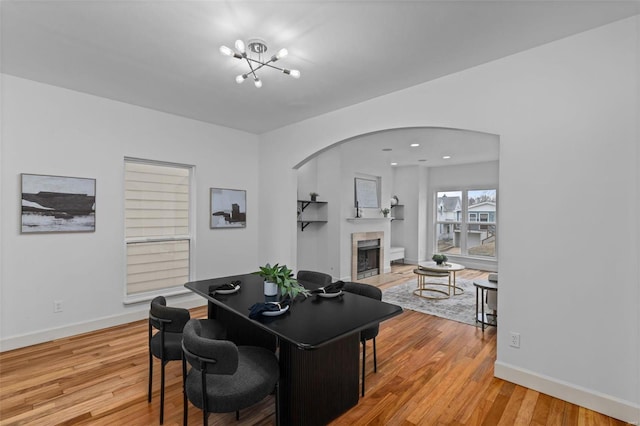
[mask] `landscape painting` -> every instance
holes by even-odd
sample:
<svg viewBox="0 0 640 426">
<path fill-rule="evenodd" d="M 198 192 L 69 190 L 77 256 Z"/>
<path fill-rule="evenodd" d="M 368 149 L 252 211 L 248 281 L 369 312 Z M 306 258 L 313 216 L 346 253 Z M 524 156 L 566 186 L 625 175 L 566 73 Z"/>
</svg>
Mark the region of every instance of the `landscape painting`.
<svg viewBox="0 0 640 426">
<path fill-rule="evenodd" d="M 246 191 L 242 190 L 211 188 L 211 205 L 210 228 L 241 228 L 246 227 Z"/>
<path fill-rule="evenodd" d="M 22 174 L 22 200 L 21 233 L 63 232 L 95 232 L 95 201 L 96 179 L 28 174 Z"/>
</svg>

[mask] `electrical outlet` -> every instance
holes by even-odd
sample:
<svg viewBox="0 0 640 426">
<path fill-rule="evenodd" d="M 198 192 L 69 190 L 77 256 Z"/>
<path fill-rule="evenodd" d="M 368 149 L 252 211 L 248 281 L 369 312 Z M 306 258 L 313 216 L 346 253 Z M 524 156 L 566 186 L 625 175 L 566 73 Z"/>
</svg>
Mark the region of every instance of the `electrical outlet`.
<svg viewBox="0 0 640 426">
<path fill-rule="evenodd" d="M 520 346 L 520 334 L 515 332 L 510 332 L 510 335 L 509 346 L 516 348 L 519 348 Z"/>
<path fill-rule="evenodd" d="M 63 303 L 61 300 L 53 301 L 54 307 L 53 309 L 54 313 L 59 313 L 63 311 Z"/>
</svg>

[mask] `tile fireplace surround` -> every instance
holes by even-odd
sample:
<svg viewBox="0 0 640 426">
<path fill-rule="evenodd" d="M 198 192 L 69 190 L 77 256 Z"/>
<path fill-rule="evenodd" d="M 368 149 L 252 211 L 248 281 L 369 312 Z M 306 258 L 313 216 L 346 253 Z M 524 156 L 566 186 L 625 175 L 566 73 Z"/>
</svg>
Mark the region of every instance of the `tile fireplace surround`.
<svg viewBox="0 0 640 426">
<path fill-rule="evenodd" d="M 358 242 L 360 241 L 378 239 L 380 240 L 379 269 L 382 272 L 384 269 L 384 232 L 362 232 L 358 233 L 352 233 L 352 245 L 351 268 L 351 281 L 357 280 L 358 246 Z"/>
</svg>

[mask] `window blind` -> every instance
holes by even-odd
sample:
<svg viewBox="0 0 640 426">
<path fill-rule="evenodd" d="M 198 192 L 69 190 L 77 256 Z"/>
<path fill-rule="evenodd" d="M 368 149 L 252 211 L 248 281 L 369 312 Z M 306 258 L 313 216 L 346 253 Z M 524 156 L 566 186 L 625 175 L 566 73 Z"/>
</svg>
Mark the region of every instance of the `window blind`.
<svg viewBox="0 0 640 426">
<path fill-rule="evenodd" d="M 190 250 L 191 240 L 189 219 L 191 168 L 187 166 L 177 166 L 125 160 L 125 237 L 127 248 L 127 295 L 132 295 L 180 286 L 189 280 Z"/>
</svg>

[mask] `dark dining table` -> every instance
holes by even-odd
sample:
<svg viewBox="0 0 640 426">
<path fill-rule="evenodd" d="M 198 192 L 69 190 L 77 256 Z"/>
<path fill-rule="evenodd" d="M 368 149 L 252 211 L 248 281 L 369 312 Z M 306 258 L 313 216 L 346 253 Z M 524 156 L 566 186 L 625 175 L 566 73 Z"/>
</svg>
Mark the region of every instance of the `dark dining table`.
<svg viewBox="0 0 640 426">
<path fill-rule="evenodd" d="M 250 307 L 256 303 L 263 303 L 269 300 L 264 295 L 262 278 L 254 273 L 188 282 L 185 287 L 208 300 L 208 317 L 220 320 L 227 328 L 227 337 L 238 345 L 259 345 L 278 352 L 280 366 L 279 403 L 279 420 L 282 425 L 324 425 L 357 404 L 359 397 L 359 385 L 360 331 L 400 314 L 403 310 L 399 306 L 358 295 L 344 292 L 338 297 L 326 298 L 315 295 L 306 298 L 299 295 L 284 314 L 277 316 L 261 316 L 255 319 L 249 319 Z M 210 289 L 239 280 L 239 290 L 231 294 L 210 293 Z M 314 289 L 318 286 L 300 281 L 307 289 Z"/>
</svg>

